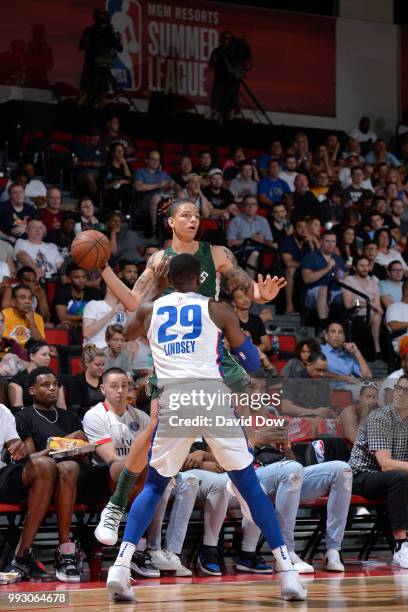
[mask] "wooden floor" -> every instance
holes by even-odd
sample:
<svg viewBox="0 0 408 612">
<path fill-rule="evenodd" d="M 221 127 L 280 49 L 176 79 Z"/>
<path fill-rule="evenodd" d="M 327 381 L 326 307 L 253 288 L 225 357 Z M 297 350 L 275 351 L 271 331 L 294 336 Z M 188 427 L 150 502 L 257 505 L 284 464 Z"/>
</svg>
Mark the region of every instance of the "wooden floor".
<svg viewBox="0 0 408 612">
<path fill-rule="evenodd" d="M 329 610 L 340 612 L 344 610 L 390 612 L 406 612 L 408 604 L 408 570 L 393 570 L 388 566 L 373 566 L 353 568 L 342 577 L 318 572 L 314 577 L 302 577 L 309 591 L 308 602 L 284 602 L 279 595 L 279 584 L 276 576 L 231 575 L 219 578 L 167 579 L 142 581 L 136 585 L 137 604 L 110 604 L 103 583 L 82 583 L 78 585 L 65 585 L 61 583 L 42 584 L 26 583 L 0 588 L 0 611 L 19 610 L 73 610 L 77 612 L 101 611 L 120 612 L 214 612 L 263 611 L 267 609 L 318 612 Z M 8 603 L 7 598 L 13 593 L 40 593 L 46 589 L 50 591 L 69 593 L 69 605 L 52 604 Z"/>
</svg>

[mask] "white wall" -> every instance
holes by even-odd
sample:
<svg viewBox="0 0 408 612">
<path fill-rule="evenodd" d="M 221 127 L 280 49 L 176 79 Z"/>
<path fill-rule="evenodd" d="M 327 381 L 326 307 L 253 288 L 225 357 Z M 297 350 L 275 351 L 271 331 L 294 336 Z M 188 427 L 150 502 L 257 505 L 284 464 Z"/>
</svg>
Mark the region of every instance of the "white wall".
<svg viewBox="0 0 408 612">
<path fill-rule="evenodd" d="M 391 24 L 339 19 L 337 23 L 337 124 L 339 128 L 348 128 L 357 124 L 359 118 L 365 114 L 369 115 L 378 132 L 384 132 L 393 131 L 398 119 L 399 95 L 399 31 L 397 26 Z"/>
<path fill-rule="evenodd" d="M 339 0 L 339 18 L 358 20 L 372 21 L 393 24 L 393 15 L 394 9 L 393 4 L 393 0 Z"/>
</svg>

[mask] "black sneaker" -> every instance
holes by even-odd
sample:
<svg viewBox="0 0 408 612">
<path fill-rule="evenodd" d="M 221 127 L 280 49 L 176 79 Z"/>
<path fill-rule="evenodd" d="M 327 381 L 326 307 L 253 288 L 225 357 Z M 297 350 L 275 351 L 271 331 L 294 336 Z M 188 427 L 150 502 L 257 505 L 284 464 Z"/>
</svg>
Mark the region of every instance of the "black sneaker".
<svg viewBox="0 0 408 612">
<path fill-rule="evenodd" d="M 32 549 L 28 549 L 23 556 L 18 557 L 14 557 L 12 561 L 4 571 L 9 572 L 15 572 L 19 574 L 19 579 L 24 580 L 40 582 L 47 582 L 53 580 L 53 576 L 46 572 L 43 564 L 35 560 L 33 554 Z"/>
<path fill-rule="evenodd" d="M 145 577 L 160 578 L 160 570 L 154 566 L 152 562 L 151 557 L 148 551 L 141 552 L 135 551 L 132 558 L 130 565 L 132 579 L 141 576 Z"/>
<path fill-rule="evenodd" d="M 200 550 L 197 561 L 198 566 L 201 571 L 206 574 L 216 576 L 222 576 L 223 572 L 223 564 L 220 558 L 219 553 L 217 547 L 207 546 L 203 545 Z"/>
<path fill-rule="evenodd" d="M 263 558 L 263 557 L 255 552 L 244 552 L 242 550 L 236 560 L 235 564 L 236 570 L 245 572 L 261 574 L 269 574 L 273 573 L 273 569 Z"/>
<path fill-rule="evenodd" d="M 79 582 L 81 578 L 80 571 L 80 563 L 81 563 L 79 551 L 74 543 L 69 542 L 61 545 L 55 550 L 55 566 L 57 579 L 63 582 Z"/>
</svg>

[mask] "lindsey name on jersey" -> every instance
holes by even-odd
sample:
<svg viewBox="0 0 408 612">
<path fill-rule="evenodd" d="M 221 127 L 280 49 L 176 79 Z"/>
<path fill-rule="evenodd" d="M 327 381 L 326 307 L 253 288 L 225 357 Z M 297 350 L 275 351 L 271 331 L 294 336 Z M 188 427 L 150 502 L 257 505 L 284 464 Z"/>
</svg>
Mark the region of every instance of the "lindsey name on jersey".
<svg viewBox="0 0 408 612">
<path fill-rule="evenodd" d="M 220 368 L 221 344 L 222 334 L 210 317 L 208 308 L 209 298 L 192 292 L 182 293 L 178 291 L 155 299 L 150 326 L 147 335 L 151 347 L 153 360 L 158 380 L 163 382 L 170 379 L 179 378 L 183 379 L 196 378 L 217 379 L 221 378 Z"/>
<path fill-rule="evenodd" d="M 195 349 L 196 341 L 192 340 L 188 340 L 184 341 L 177 341 L 168 343 L 163 346 L 164 351 L 166 356 L 170 356 L 178 354 L 194 353 Z"/>
</svg>

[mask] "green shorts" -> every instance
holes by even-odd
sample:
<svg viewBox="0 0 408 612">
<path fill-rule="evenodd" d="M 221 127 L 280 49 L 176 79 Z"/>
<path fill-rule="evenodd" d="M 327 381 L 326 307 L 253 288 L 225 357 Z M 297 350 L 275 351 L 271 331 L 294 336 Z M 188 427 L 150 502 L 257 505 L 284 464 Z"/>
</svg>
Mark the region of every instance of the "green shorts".
<svg viewBox="0 0 408 612">
<path fill-rule="evenodd" d="M 223 355 L 221 363 L 224 381 L 226 385 L 235 391 L 245 388 L 251 381 L 249 374 L 240 366 L 227 349 L 223 345 Z M 146 385 L 146 395 L 152 399 L 158 398 L 157 385 L 157 377 L 155 372 L 149 379 L 148 383 Z"/>
</svg>

